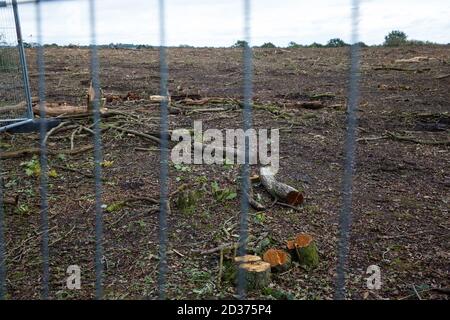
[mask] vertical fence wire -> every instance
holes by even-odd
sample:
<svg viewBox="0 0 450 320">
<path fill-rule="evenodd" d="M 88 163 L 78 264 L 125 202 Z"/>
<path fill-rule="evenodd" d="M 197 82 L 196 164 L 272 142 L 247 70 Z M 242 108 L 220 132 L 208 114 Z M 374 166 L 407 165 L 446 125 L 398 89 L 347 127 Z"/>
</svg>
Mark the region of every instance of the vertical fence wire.
<svg viewBox="0 0 450 320">
<path fill-rule="evenodd" d="M 36 9 L 37 33 L 37 41 L 38 45 L 37 50 L 38 80 L 39 112 L 41 121 L 40 122 L 39 140 L 40 152 L 40 165 L 41 169 L 40 178 L 40 184 L 39 188 L 40 192 L 40 212 L 42 241 L 41 245 L 42 255 L 42 299 L 48 299 L 49 293 L 49 232 L 48 209 L 48 166 L 47 151 L 45 139 L 47 129 L 45 103 L 46 88 L 45 85 L 45 66 L 42 27 L 42 14 L 41 1 L 37 0 L 35 8 Z"/>
<path fill-rule="evenodd" d="M 4 213 L 3 196 L 3 178 L 1 162 L 0 163 L 0 300 L 4 299 L 6 295 L 6 271 L 5 252 L 4 221 L 5 217 Z M 3 64 L 3 60 L 0 56 L 0 72 L 4 71 L 1 64 Z M 0 21 L 4 21 L 4 19 L 0 14 Z M 4 12 L 3 11 L 0 6 L 0 13 Z M 0 153 L 4 151 L 0 148 Z M 5 4 L 6 7 L 6 1 Z"/>
<path fill-rule="evenodd" d="M 4 233 L 5 235 L 4 225 L 4 221 L 5 217 L 4 213 L 3 192 L 3 178 L 1 160 L 0 161 L 0 300 L 4 300 L 6 293 L 6 272 L 5 249 L 5 240 Z M 0 149 L 0 154 L 4 151 Z"/>
<path fill-rule="evenodd" d="M 244 10 L 244 36 L 245 44 L 243 52 L 243 129 L 245 133 L 252 127 L 252 75 L 253 70 L 252 63 L 251 34 L 251 0 L 243 0 Z M 248 237 L 248 222 L 249 200 L 250 180 L 249 182 L 250 170 L 249 160 L 250 156 L 249 135 L 245 134 L 245 145 L 244 149 L 245 153 L 245 162 L 242 166 L 241 175 L 241 182 L 242 186 L 241 191 L 241 198 L 240 207 L 241 211 L 240 218 L 240 229 L 238 253 L 239 255 L 243 255 L 246 253 L 246 249 Z M 238 295 L 240 299 L 245 299 L 246 290 L 245 271 L 239 267 L 238 272 Z"/>
<path fill-rule="evenodd" d="M 159 51 L 160 59 L 160 95 L 164 97 L 160 104 L 160 124 L 161 142 L 160 165 L 160 199 L 159 222 L 159 259 L 158 282 L 158 291 L 159 299 L 166 299 L 166 293 L 167 256 L 167 214 L 169 209 L 168 196 L 168 146 L 169 139 L 168 130 L 168 90 L 167 86 L 168 76 L 168 67 L 166 59 L 165 4 L 165 0 L 159 0 L 159 21 L 160 43 Z"/>
<path fill-rule="evenodd" d="M 33 116 L 31 96 L 30 88 L 26 58 L 23 42 L 22 33 L 21 29 L 19 16 L 18 11 L 17 0 L 12 0 L 13 9 L 15 25 L 17 38 L 17 45 L 19 53 L 20 63 L 22 74 L 23 84 L 26 103 L 26 112 L 27 118 L 32 118 Z"/>
<path fill-rule="evenodd" d="M 356 113 L 358 108 L 359 92 L 359 52 L 358 35 L 359 13 L 359 0 L 352 0 L 351 17 L 351 24 L 352 32 L 351 39 L 352 43 L 351 48 L 351 58 L 348 105 L 347 110 L 347 125 L 344 149 L 345 153 L 344 168 L 342 187 L 342 206 L 339 218 L 339 234 L 337 275 L 336 282 L 335 299 L 340 300 L 345 299 L 346 293 L 346 285 L 345 281 L 348 261 L 350 233 L 351 229 L 352 210 L 353 177 L 355 162 L 356 138 L 356 132 L 357 122 Z"/>
<path fill-rule="evenodd" d="M 90 14 L 89 18 L 91 43 L 91 77 L 95 95 L 93 103 L 94 137 L 94 164 L 95 194 L 95 280 L 95 295 L 96 299 L 103 299 L 103 279 L 104 275 L 103 264 L 103 219 L 102 196 L 102 183 L 101 179 L 102 173 L 101 167 L 102 161 L 102 150 L 101 131 L 100 124 L 101 120 L 100 111 L 100 88 L 99 69 L 98 52 L 96 40 L 96 23 L 95 0 L 89 0 L 89 10 Z"/>
</svg>

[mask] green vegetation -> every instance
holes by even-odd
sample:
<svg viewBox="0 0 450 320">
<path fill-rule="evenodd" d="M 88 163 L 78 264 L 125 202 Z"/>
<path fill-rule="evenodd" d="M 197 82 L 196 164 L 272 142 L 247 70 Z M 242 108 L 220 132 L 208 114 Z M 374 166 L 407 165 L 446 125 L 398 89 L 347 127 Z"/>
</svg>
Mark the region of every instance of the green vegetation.
<svg viewBox="0 0 450 320">
<path fill-rule="evenodd" d="M 35 156 L 30 160 L 25 162 L 22 162 L 20 165 L 25 168 L 25 172 L 27 176 L 33 176 L 37 177 L 40 176 L 41 170 L 39 159 Z"/>
<path fill-rule="evenodd" d="M 407 36 L 404 32 L 397 30 L 393 30 L 395 31 L 391 31 L 385 38 L 384 46 L 392 47 L 399 46 L 407 44 Z"/>
<path fill-rule="evenodd" d="M 320 48 L 324 47 L 323 45 L 319 43 L 313 42 L 312 44 L 307 47 L 314 48 Z"/>
<path fill-rule="evenodd" d="M 238 40 L 233 46 L 232 44 L 232 48 L 244 48 L 248 46 L 248 45 L 247 41 L 242 40 Z"/>
<path fill-rule="evenodd" d="M 291 41 L 290 43 L 289 41 L 288 48 L 299 48 L 304 47 L 304 46 L 297 43 L 293 41 Z"/>
<path fill-rule="evenodd" d="M 237 196 L 237 192 L 229 188 L 220 188 L 217 182 L 215 181 L 211 183 L 211 190 L 214 197 L 217 201 L 234 200 Z"/>
<path fill-rule="evenodd" d="M 337 38 L 333 38 L 332 40 L 331 38 L 325 46 L 328 47 L 344 47 L 349 45 L 342 40 L 343 39 Z"/>
<path fill-rule="evenodd" d="M 260 46 L 260 48 L 271 48 L 269 49 L 273 48 L 277 48 L 276 47 L 273 43 L 269 42 L 267 42 Z"/>
</svg>

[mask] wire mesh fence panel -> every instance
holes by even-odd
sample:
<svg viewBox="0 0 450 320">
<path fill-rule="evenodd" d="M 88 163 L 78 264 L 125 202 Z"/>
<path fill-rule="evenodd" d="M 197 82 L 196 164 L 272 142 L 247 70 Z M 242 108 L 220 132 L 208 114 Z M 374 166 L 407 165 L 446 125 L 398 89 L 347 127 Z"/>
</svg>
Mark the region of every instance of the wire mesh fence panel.
<svg viewBox="0 0 450 320">
<path fill-rule="evenodd" d="M 23 119 L 28 117 L 26 86 L 24 79 L 23 65 L 20 54 L 20 46 L 17 35 L 16 20 L 15 22 L 13 0 L 6 1 L 0 1 L 0 122 L 10 122 L 19 119 Z"/>
<path fill-rule="evenodd" d="M 47 150 L 50 135 L 45 121 L 40 122 L 39 159 L 39 194 L 33 190 L 39 200 L 39 219 L 34 220 L 39 228 L 39 264 L 41 298 L 45 299 L 57 296 L 54 282 L 54 264 L 59 254 L 53 246 L 64 238 L 86 229 L 89 233 L 83 246 L 91 246 L 91 251 L 87 250 L 91 275 L 91 286 L 86 289 L 93 292 L 91 296 L 100 299 L 109 298 L 111 268 L 107 258 L 112 256 L 111 240 L 120 241 L 111 235 L 118 231 L 111 226 L 123 224 L 128 234 L 137 226 L 147 228 L 144 218 L 126 225 L 120 220 L 130 218 L 125 214 L 118 218 L 112 216 L 129 202 L 149 202 L 159 207 L 158 223 L 152 235 L 158 235 L 157 239 L 142 238 L 146 246 L 146 255 L 157 247 L 158 265 L 154 272 L 155 295 L 162 299 L 169 297 L 172 288 L 169 252 L 184 255 L 168 249 L 174 245 L 171 241 L 170 199 L 177 191 L 170 193 L 171 182 L 170 169 L 170 138 L 171 111 L 176 111 L 171 104 L 169 71 L 170 51 L 166 44 L 166 19 L 169 14 L 164 0 L 158 1 L 160 39 L 159 58 L 158 76 L 153 76 L 157 81 L 152 81 L 146 70 L 142 77 L 135 76 L 137 91 L 154 90 L 159 85 L 159 106 L 153 111 L 146 100 L 143 111 L 159 113 L 159 133 L 149 132 L 156 137 L 117 125 L 130 126 L 131 120 L 139 128 L 145 128 L 142 118 L 134 118 L 121 110 L 111 110 L 109 116 L 121 117 L 116 124 L 107 123 L 102 104 L 102 85 L 113 93 L 109 102 L 112 108 L 117 89 L 117 95 L 123 94 L 124 87 L 129 90 L 130 84 L 119 83 L 125 79 L 130 82 L 128 75 L 124 76 L 115 65 L 114 61 L 126 71 L 142 69 L 143 64 L 135 66 L 124 58 L 117 59 L 123 52 L 104 51 L 97 44 L 96 18 L 95 0 L 89 0 L 89 48 L 68 48 L 61 59 L 59 48 L 46 48 L 43 39 L 43 8 L 40 0 L 35 3 L 36 14 L 37 48 L 33 56 L 38 77 L 34 79 L 40 103 L 36 105 L 42 118 L 46 118 L 46 104 L 56 100 L 72 103 L 77 106 L 85 102 L 86 87 L 91 86 L 95 92 L 91 110 L 89 95 L 86 107 L 90 116 L 76 122 L 68 117 L 64 125 L 74 131 L 64 139 L 54 140 Z M 31 102 L 26 65 L 18 22 L 15 0 L 0 1 L 0 121 L 9 121 L 29 118 Z M 356 113 L 358 108 L 359 50 L 357 43 L 359 0 L 353 0 L 351 64 L 345 149 L 345 166 L 343 184 L 343 206 L 340 218 L 338 265 L 335 298 L 340 299 L 345 298 L 345 280 L 349 250 L 349 236 L 351 224 L 353 166 L 355 157 Z M 108 151 L 114 141 L 125 140 L 131 136 L 140 136 L 158 142 L 160 154 L 155 168 L 159 168 L 159 175 L 151 177 L 159 187 L 159 201 L 147 196 L 139 198 L 134 196 L 118 202 L 116 198 L 123 182 L 112 183 L 110 168 L 114 164 L 113 155 L 116 162 L 121 161 L 120 154 Z M 255 111 L 253 82 L 254 76 L 255 51 L 251 45 L 251 0 L 242 0 L 244 46 L 242 50 L 239 87 L 242 103 L 238 103 L 242 111 L 240 124 L 245 132 L 253 128 L 253 119 L 257 119 Z M 55 163 L 59 163 L 58 170 L 65 171 L 87 178 L 85 182 L 95 185 L 85 193 L 81 187 L 83 180 L 75 187 L 68 185 L 64 191 L 66 195 L 72 192 L 77 204 L 86 213 L 91 213 L 92 226 L 78 226 L 59 225 L 60 217 L 52 212 L 52 208 L 61 211 L 63 201 L 57 203 L 53 183 L 59 174 L 50 170 Z M 234 247 L 235 255 L 245 255 L 248 251 L 251 225 L 250 138 L 246 136 L 244 144 L 244 162 L 239 168 L 237 183 L 241 193 L 239 213 L 235 227 L 239 234 L 232 234 L 224 227 L 226 236 L 237 238 L 238 246 Z M 6 293 L 4 222 L 3 202 L 0 205 L 0 297 Z M 79 143 L 89 144 L 83 163 L 79 168 L 68 163 L 67 157 L 75 153 L 73 148 Z M 239 269 L 234 280 L 239 298 L 245 299 L 249 292 L 245 269 Z M 61 148 L 61 153 L 55 152 L 57 142 L 62 144 L 68 140 L 71 144 L 70 151 Z M 123 105 L 135 98 L 128 91 L 126 96 L 116 98 Z M 58 60 L 52 67 L 50 76 L 46 74 L 47 58 Z M 52 224 L 54 228 L 71 229 L 54 239 Z M 223 188 L 222 193 L 231 200 L 238 196 Z M 134 248 L 138 235 L 133 234 L 133 239 L 129 244 Z M 0 187 L 0 203 L 3 193 L 3 181 Z M 149 265 L 139 265 L 139 270 L 149 268 Z M 140 278 L 127 279 L 134 282 L 142 282 Z M 84 218 L 71 220 L 81 224 Z M 117 130 L 113 139 L 107 135 Z M 108 198 L 108 191 L 117 193 Z M 129 179 L 132 173 L 124 171 Z M 142 53 L 149 56 L 150 50 Z M 71 67 L 62 67 L 67 62 Z M 138 150 L 133 143 L 133 152 Z M 84 200 L 86 208 L 81 205 Z"/>
</svg>

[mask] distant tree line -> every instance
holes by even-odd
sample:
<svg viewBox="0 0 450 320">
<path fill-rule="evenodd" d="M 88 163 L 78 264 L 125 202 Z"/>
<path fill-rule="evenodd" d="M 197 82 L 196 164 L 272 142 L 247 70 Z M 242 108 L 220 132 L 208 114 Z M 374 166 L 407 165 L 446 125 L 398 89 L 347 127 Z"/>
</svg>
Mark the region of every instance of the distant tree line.
<svg viewBox="0 0 450 320">
<path fill-rule="evenodd" d="M 403 31 L 395 30 L 385 36 L 385 40 L 382 45 L 386 47 L 395 47 L 413 45 L 439 45 L 429 41 L 409 40 L 406 34 Z M 292 41 L 288 43 L 287 48 L 341 48 L 351 46 L 340 38 L 332 38 L 325 44 L 314 42 L 308 45 L 300 44 Z M 150 49 L 155 48 L 151 45 L 120 43 L 112 43 L 98 46 L 100 48 L 125 49 Z M 89 45 L 78 45 L 76 44 L 60 45 L 53 43 L 51 44 L 45 44 L 44 47 L 49 48 L 55 47 L 72 48 L 89 48 Z M 244 40 L 237 40 L 230 48 L 245 48 L 249 44 Z M 253 48 L 273 49 L 278 47 L 271 42 L 266 42 L 259 46 L 253 46 Z M 28 48 L 38 47 L 38 43 L 28 43 L 24 42 L 24 46 Z M 196 48 L 192 45 L 182 44 L 177 47 L 180 48 Z M 362 42 L 358 42 L 359 47 L 363 48 L 369 46 Z M 0 39 L 1 41 L 1 34 Z"/>
<path fill-rule="evenodd" d="M 382 46 L 390 47 L 394 47 L 412 45 L 437 45 L 439 44 L 428 41 L 412 40 L 408 40 L 407 35 L 403 32 L 398 30 L 394 30 L 385 36 L 385 40 Z M 332 38 L 325 44 L 314 42 L 312 44 L 306 45 L 300 44 L 293 41 L 289 42 L 287 48 L 334 48 L 347 47 L 351 45 L 339 38 Z M 254 48 L 278 48 L 273 43 L 267 42 L 260 46 L 254 46 Z M 231 48 L 243 48 L 247 43 L 242 40 L 238 40 Z M 369 46 L 362 42 L 358 42 L 359 47 L 363 48 Z"/>
</svg>

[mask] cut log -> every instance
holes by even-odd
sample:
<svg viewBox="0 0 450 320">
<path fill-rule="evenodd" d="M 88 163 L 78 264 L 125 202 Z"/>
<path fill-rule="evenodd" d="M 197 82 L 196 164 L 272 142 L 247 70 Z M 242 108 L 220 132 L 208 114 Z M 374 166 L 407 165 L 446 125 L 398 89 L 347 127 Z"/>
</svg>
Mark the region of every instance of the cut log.
<svg viewBox="0 0 450 320">
<path fill-rule="evenodd" d="M 308 268 L 313 268 L 317 266 L 319 262 L 318 251 L 313 239 L 310 235 L 304 233 L 300 233 L 294 240 L 287 241 L 287 248 L 300 264 L 301 265 Z"/>
<path fill-rule="evenodd" d="M 158 102 L 162 102 L 166 100 L 168 100 L 169 104 L 171 101 L 171 97 L 169 96 L 153 95 L 151 95 L 149 99 L 151 100 L 149 101 Z"/>
<path fill-rule="evenodd" d="M 252 263 L 256 262 L 261 261 L 261 258 L 259 256 L 253 255 L 245 255 L 241 256 L 238 256 L 234 258 L 234 262 L 238 265 L 245 263 Z"/>
<path fill-rule="evenodd" d="M 285 202 L 290 205 L 295 206 L 300 205 L 303 201 L 303 196 L 301 192 L 294 188 L 286 184 L 280 182 L 276 180 L 274 175 L 270 167 L 260 167 L 260 176 L 261 182 L 266 189 L 272 196 Z"/>
<path fill-rule="evenodd" d="M 263 261 L 264 261 L 270 264 L 272 271 L 277 272 L 282 272 L 286 271 L 290 268 L 291 262 L 291 258 L 290 254 L 283 250 L 275 249 L 269 249 L 264 253 L 263 257 Z"/>
<path fill-rule="evenodd" d="M 271 274 L 271 267 L 269 263 L 262 261 L 257 261 L 252 263 L 243 263 L 239 265 L 239 269 L 244 273 L 245 285 L 247 291 L 263 289 L 269 286 L 270 282 Z"/>
<path fill-rule="evenodd" d="M 62 104 L 58 103 L 46 103 L 44 106 L 46 116 L 50 117 L 54 117 L 64 115 L 79 115 L 88 113 L 89 114 L 91 113 L 90 109 L 86 106 L 78 106 L 68 105 L 65 103 Z M 40 113 L 40 105 L 38 104 L 33 106 L 33 110 L 34 114 L 39 115 Z M 104 102 L 102 98 L 102 106 L 100 111 L 103 112 L 106 110 L 103 108 Z"/>
</svg>

